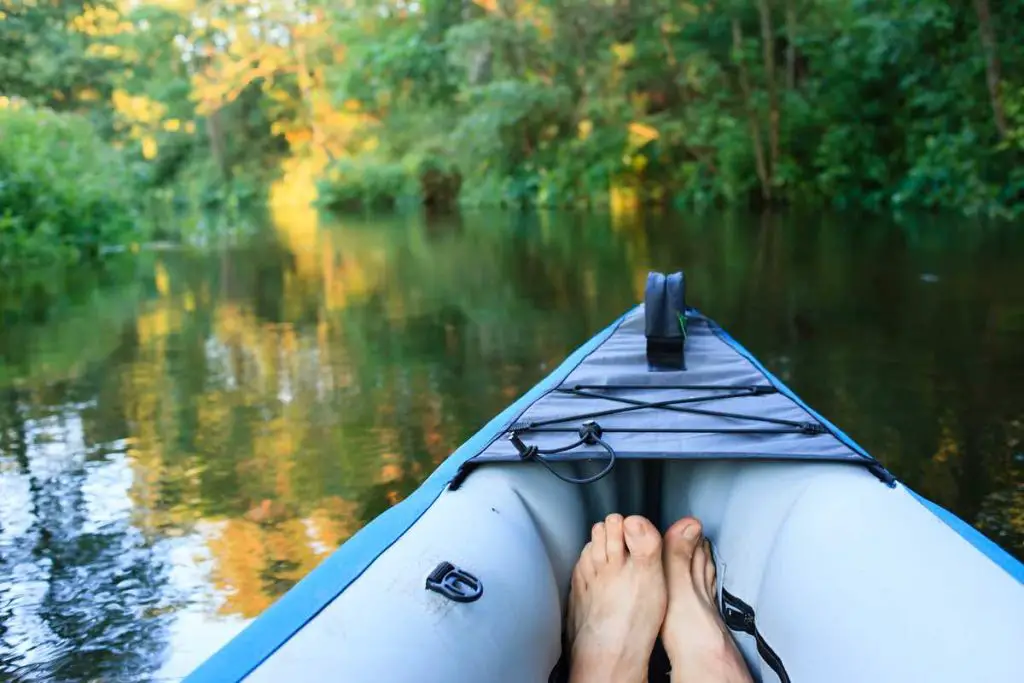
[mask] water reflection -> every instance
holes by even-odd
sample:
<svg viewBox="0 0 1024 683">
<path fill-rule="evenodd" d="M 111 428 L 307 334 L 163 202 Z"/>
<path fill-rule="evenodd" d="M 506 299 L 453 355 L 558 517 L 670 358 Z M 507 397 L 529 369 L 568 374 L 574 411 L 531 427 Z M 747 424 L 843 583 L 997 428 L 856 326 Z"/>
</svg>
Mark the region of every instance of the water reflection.
<svg viewBox="0 0 1024 683">
<path fill-rule="evenodd" d="M 243 247 L 212 253 L 154 252 L 112 261 L 104 271 L 21 278 L 0 289 L 0 678 L 18 680 L 155 680 L 181 677 L 277 598 L 369 519 L 406 496 L 455 446 L 637 298 L 648 269 L 687 268 L 695 302 L 719 319 L 810 401 L 880 456 L 901 478 L 962 515 L 1018 554 L 1024 554 L 1024 398 L 1018 390 L 1023 377 L 1024 293 L 1019 280 L 1024 254 L 1020 238 L 975 226 L 880 227 L 774 219 L 648 217 L 644 220 L 556 215 L 475 215 L 433 220 L 416 217 L 347 221 L 319 228 L 303 203 L 274 206 L 274 229 Z"/>
</svg>

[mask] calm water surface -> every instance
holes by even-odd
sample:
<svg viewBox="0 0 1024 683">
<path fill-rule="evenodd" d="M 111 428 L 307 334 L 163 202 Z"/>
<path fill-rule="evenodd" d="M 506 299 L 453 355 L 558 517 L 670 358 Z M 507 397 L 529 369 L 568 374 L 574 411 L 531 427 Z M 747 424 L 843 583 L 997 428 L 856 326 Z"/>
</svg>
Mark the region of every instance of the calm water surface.
<svg viewBox="0 0 1024 683">
<path fill-rule="evenodd" d="M 151 251 L 111 258 L 104 269 L 28 274 L 0 286 L 0 680 L 176 680 L 229 639 L 371 518 L 403 498 L 466 437 L 560 362 L 569 352 L 638 299 L 648 269 L 687 269 L 693 302 L 721 322 L 809 401 L 877 455 L 903 480 L 956 512 L 1020 557 L 1024 547 L 1024 231 L 942 223 L 889 228 L 874 221 L 661 216 L 625 221 L 599 217 L 479 215 L 428 221 L 421 218 L 342 221 L 324 227 L 283 213 L 267 233 L 238 248 L 213 252 Z"/>
</svg>

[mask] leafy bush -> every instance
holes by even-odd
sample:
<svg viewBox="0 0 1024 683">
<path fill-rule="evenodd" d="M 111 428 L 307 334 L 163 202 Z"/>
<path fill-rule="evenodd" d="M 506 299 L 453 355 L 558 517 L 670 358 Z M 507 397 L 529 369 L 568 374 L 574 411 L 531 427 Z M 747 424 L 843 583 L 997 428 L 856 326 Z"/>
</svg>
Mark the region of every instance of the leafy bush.
<svg viewBox="0 0 1024 683">
<path fill-rule="evenodd" d="M 400 163 L 380 161 L 370 157 L 342 158 L 330 166 L 318 185 L 319 204 L 327 208 L 340 211 L 381 210 L 391 209 L 404 202 L 420 202 L 417 180 L 411 172 Z"/>
<path fill-rule="evenodd" d="M 86 119 L 0 99 L 0 265 L 21 260 L 73 259 L 97 253 L 102 245 L 127 243 L 140 238 L 133 206 L 133 178 L 121 155 L 102 142 Z"/>
</svg>

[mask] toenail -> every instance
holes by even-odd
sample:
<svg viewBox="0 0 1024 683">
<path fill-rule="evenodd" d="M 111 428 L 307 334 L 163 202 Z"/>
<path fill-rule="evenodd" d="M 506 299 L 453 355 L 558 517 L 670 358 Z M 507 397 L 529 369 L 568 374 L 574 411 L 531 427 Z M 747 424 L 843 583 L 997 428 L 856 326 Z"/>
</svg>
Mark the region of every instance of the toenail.
<svg viewBox="0 0 1024 683">
<path fill-rule="evenodd" d="M 686 527 L 683 532 L 683 537 L 687 540 L 692 541 L 696 539 L 699 535 L 700 531 L 699 525 L 693 524 Z"/>
<path fill-rule="evenodd" d="M 625 520 L 625 525 L 628 531 L 635 534 L 640 534 L 643 530 L 643 526 L 640 519 L 634 517 L 630 517 Z"/>
</svg>

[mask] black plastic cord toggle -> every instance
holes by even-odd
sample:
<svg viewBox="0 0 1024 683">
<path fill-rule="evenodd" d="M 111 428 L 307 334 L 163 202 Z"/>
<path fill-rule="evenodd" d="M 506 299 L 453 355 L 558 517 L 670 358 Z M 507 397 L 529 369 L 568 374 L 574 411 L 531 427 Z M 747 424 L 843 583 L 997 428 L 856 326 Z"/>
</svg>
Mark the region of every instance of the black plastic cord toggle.
<svg viewBox="0 0 1024 683">
<path fill-rule="evenodd" d="M 596 421 L 590 420 L 583 423 L 579 428 L 578 433 L 583 443 L 589 445 L 596 445 L 603 435 L 603 431 L 600 425 Z"/>
</svg>

